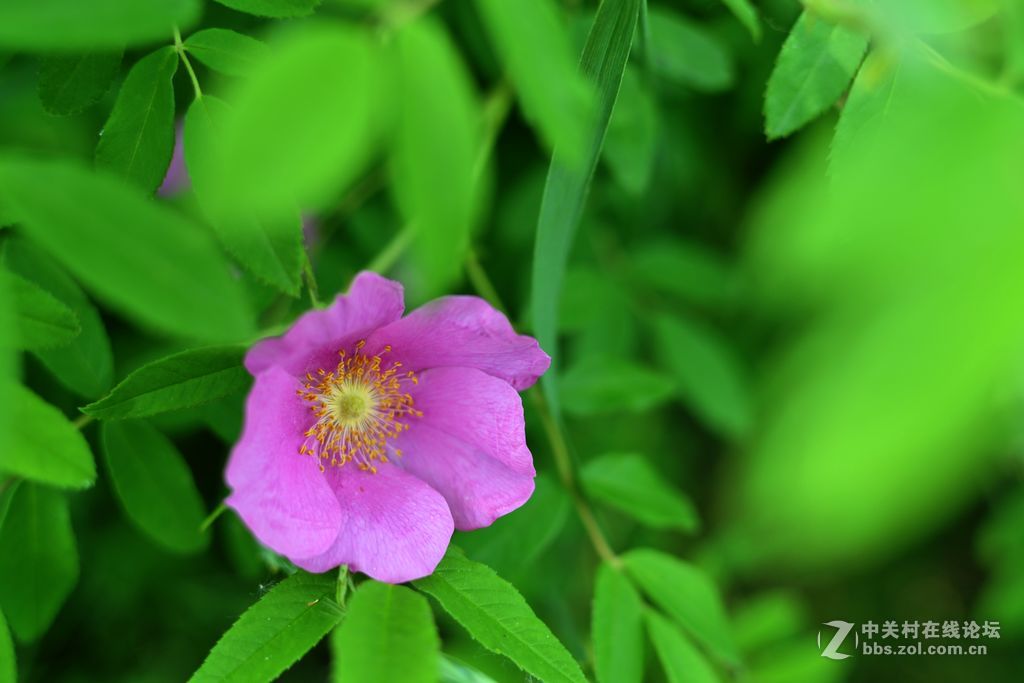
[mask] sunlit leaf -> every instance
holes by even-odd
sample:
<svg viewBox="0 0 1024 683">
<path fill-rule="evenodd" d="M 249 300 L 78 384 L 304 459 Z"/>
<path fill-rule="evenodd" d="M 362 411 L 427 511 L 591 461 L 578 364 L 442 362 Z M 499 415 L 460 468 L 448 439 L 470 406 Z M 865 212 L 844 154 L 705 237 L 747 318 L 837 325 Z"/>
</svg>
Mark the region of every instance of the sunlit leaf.
<svg viewBox="0 0 1024 683">
<path fill-rule="evenodd" d="M 644 680 L 643 602 L 636 590 L 625 575 L 607 564 L 602 564 L 598 570 L 595 582 L 592 623 L 595 669 L 598 683 L 639 683 Z"/>
<path fill-rule="evenodd" d="M 230 76 L 248 76 L 259 62 L 267 57 L 268 49 L 265 43 L 259 40 L 232 30 L 219 28 L 208 28 L 193 33 L 184 42 L 184 46 L 188 53 L 210 68 Z"/>
<path fill-rule="evenodd" d="M 54 56 L 44 59 L 40 65 L 39 84 L 39 96 L 44 108 L 48 112 L 55 115 L 71 115 L 82 111 L 99 101 L 109 89 L 120 68 L 123 52 L 118 51 L 92 52 L 71 56 Z"/>
<path fill-rule="evenodd" d="M 599 457 L 587 463 L 580 472 L 581 482 L 589 495 L 615 508 L 645 524 L 658 528 L 673 528 L 689 532 L 697 531 L 699 520 L 692 502 L 670 484 L 665 477 L 656 471 L 642 455 L 625 453 L 611 453 Z"/>
</svg>

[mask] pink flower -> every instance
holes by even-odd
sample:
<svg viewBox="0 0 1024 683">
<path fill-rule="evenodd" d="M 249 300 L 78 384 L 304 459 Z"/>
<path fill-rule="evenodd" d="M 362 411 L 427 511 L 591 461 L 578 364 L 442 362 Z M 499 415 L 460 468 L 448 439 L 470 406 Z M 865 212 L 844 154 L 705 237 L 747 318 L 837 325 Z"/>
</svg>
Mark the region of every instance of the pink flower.
<svg viewBox="0 0 1024 683">
<path fill-rule="evenodd" d="M 247 400 L 244 430 L 231 454 L 226 476 L 232 492 L 227 501 L 261 542 L 308 571 L 321 572 L 344 563 L 378 580 L 399 583 L 431 574 L 447 548 L 453 529 L 468 530 L 484 527 L 522 505 L 533 494 L 535 470 L 525 437 L 522 403 L 517 391 L 530 387 L 551 363 L 533 338 L 516 334 L 506 318 L 479 297 L 444 296 L 401 318 L 404 309 L 402 285 L 366 271 L 357 276 L 347 295 L 339 296 L 329 308 L 307 312 L 283 336 L 260 341 L 248 353 L 244 363 L 256 380 Z"/>
</svg>

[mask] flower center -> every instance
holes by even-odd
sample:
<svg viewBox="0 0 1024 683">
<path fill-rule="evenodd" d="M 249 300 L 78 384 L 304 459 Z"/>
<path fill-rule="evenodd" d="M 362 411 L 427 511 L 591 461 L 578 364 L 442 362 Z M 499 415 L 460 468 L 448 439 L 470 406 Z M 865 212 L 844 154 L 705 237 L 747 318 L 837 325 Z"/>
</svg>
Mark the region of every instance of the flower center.
<svg viewBox="0 0 1024 683">
<path fill-rule="evenodd" d="M 306 382 L 296 393 L 309 403 L 316 421 L 304 434 L 306 438 L 299 448 L 299 454 L 315 456 L 322 471 L 326 465 L 341 466 L 351 461 L 364 471 L 377 472 L 375 462 L 387 462 L 387 442 L 409 428 L 408 417 L 422 417 L 422 412 L 414 408 L 408 385 L 417 383 L 417 377 L 411 370 L 401 374 L 401 362 L 385 363 L 382 356 L 392 350 L 390 346 L 385 347 L 381 354 L 369 356 L 360 353 L 366 342 L 361 340 L 350 355 L 345 350 L 339 351 L 340 361 L 334 370 L 328 371 L 322 368 L 305 376 Z M 394 454 L 401 456 L 401 451 L 393 448 Z"/>
</svg>

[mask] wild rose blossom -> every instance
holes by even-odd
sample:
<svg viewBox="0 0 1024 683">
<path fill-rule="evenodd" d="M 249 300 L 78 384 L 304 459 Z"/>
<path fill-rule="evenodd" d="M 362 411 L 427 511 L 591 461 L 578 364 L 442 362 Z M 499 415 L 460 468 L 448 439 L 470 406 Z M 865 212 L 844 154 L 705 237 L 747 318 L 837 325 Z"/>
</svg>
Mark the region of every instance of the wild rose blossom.
<svg viewBox="0 0 1024 683">
<path fill-rule="evenodd" d="M 551 363 L 533 338 L 516 334 L 506 318 L 483 300 L 472 296 L 444 296 L 405 316 L 402 285 L 366 271 L 357 276 L 347 295 L 339 296 L 327 309 L 306 312 L 283 336 L 259 341 L 247 354 L 244 365 L 256 380 L 247 400 L 243 432 L 229 459 L 226 476 L 232 492 L 227 500 L 261 542 L 308 571 L 321 572 L 345 564 L 378 580 L 399 583 L 431 574 L 445 552 L 454 528 L 469 530 L 484 527 L 522 505 L 533 493 L 535 470 L 526 441 L 520 391 L 532 385 Z"/>
</svg>

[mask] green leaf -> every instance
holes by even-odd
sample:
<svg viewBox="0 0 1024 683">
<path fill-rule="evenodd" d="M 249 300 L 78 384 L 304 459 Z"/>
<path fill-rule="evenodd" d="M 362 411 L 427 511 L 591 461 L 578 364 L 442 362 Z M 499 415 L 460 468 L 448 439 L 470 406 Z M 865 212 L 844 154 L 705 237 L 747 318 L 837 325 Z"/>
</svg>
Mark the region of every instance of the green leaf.
<svg viewBox="0 0 1024 683">
<path fill-rule="evenodd" d="M 245 391 L 250 383 L 250 377 L 242 364 L 245 353 L 245 346 L 230 345 L 187 350 L 149 363 L 132 373 L 100 400 L 81 408 L 82 412 L 104 420 L 145 417 L 163 412 L 191 407 L 226 396 Z"/>
<path fill-rule="evenodd" d="M 720 679 L 700 651 L 690 643 L 677 627 L 653 610 L 647 610 L 645 615 L 648 632 L 669 683 L 718 683 Z"/>
<path fill-rule="evenodd" d="M 0 612 L 0 681 L 7 683 L 15 683 L 17 679 L 17 668 L 14 647 L 6 621 L 2 612 Z"/>
<path fill-rule="evenodd" d="M 531 281 L 533 329 L 540 344 L 552 357 L 553 366 L 557 369 L 557 354 L 558 306 L 569 252 L 586 203 L 586 199 L 621 82 L 637 23 L 640 0 L 604 0 L 599 8 L 582 55 L 581 69 L 586 77 L 597 86 L 597 101 L 593 117 L 585 121 L 575 120 L 573 125 L 581 127 L 586 133 L 586 162 L 581 165 L 571 163 L 571 157 L 564 157 L 557 149 L 553 157 L 545 187 L 538 221 Z M 556 416 L 561 413 L 555 373 L 548 373 L 544 379 L 545 394 Z"/>
<path fill-rule="evenodd" d="M 161 184 L 169 166 L 174 148 L 174 93 L 172 81 L 178 66 L 178 54 L 172 46 L 160 49 L 139 60 L 131 69 L 122 85 L 113 109 L 104 126 L 96 151 L 97 167 L 106 168 L 123 177 L 135 182 L 148 192 L 154 192 Z"/>
<path fill-rule="evenodd" d="M 80 433 L 59 410 L 44 401 L 31 391 L 19 385 L 14 385 L 12 394 L 13 402 L 8 449 L 0 454 L 0 470 L 20 476 L 30 480 L 65 488 L 84 488 L 92 485 L 96 475 L 94 461 L 88 445 Z"/>
<path fill-rule="evenodd" d="M 579 123 L 591 120 L 590 110 L 594 102 L 590 85 L 580 74 L 576 67 L 571 41 L 557 3 L 553 0 L 521 0 L 511 3 L 506 0 L 477 0 L 477 4 L 488 32 L 497 49 L 518 93 L 525 116 L 535 125 L 546 144 L 557 151 L 561 159 L 576 167 L 585 159 L 591 142 L 589 129 Z"/>
<path fill-rule="evenodd" d="M 367 581 L 359 586 L 349 603 L 344 621 L 333 633 L 331 639 L 333 654 L 333 680 L 339 683 L 377 683 L 385 681 L 408 683 L 435 683 L 438 677 L 440 644 L 430 607 L 426 598 L 403 586 Z"/>
<path fill-rule="evenodd" d="M 80 333 L 81 329 L 78 319 L 72 310 L 44 290 L 26 279 L 11 273 L 0 271 L 0 275 L 5 279 L 6 289 L 14 304 L 18 329 L 17 338 L 21 348 L 34 350 L 54 348 L 67 345 Z"/>
<path fill-rule="evenodd" d="M 116 309 L 169 334 L 213 341 L 227 341 L 247 337 L 254 330 L 251 315 L 240 284 L 230 276 L 222 255 L 206 233 L 170 209 L 160 206 L 107 174 L 90 172 L 67 161 L 42 161 L 14 156 L 0 157 L 0 199 L 15 211 L 26 233 Z"/>
<path fill-rule="evenodd" d="M 222 141 L 223 166 L 210 176 L 220 181 L 208 194 L 216 216 L 233 212 L 246 216 L 255 215 L 268 219 L 293 214 L 295 205 L 312 210 L 332 200 L 362 169 L 378 141 L 380 128 L 390 120 L 380 112 L 380 101 L 388 74 L 383 56 L 368 31 L 338 23 L 306 24 L 289 31 L 248 78 L 237 81 L 235 91 L 225 98 L 233 106 L 225 120 Z"/>
<path fill-rule="evenodd" d="M 701 91 L 714 92 L 729 88 L 734 82 L 735 75 L 731 57 L 726 47 L 707 29 L 674 11 L 658 7 L 652 7 L 649 12 L 651 47 L 653 66 L 661 76 L 674 83 Z"/>
<path fill-rule="evenodd" d="M 455 541 L 470 558 L 496 570 L 500 575 L 514 582 L 531 569 L 536 561 L 552 543 L 564 526 L 569 514 L 570 502 L 563 488 L 546 475 L 540 473 L 535 480 L 535 490 L 526 503 L 512 514 L 500 517 L 489 527 L 468 532 L 456 532 Z"/>
<path fill-rule="evenodd" d="M 733 14 L 747 29 L 755 42 L 760 42 L 762 35 L 762 30 L 757 10 L 753 5 L 750 0 L 721 0 L 725 4 Z"/>
<path fill-rule="evenodd" d="M 184 42 L 184 48 L 201 62 L 210 68 L 230 76 L 248 76 L 260 61 L 268 56 L 268 48 L 262 41 L 231 30 L 219 28 L 207 28 L 199 31 L 189 36 Z"/>
<path fill-rule="evenodd" d="M 739 663 L 739 656 L 720 596 L 713 582 L 697 568 L 669 555 L 651 549 L 636 549 L 621 557 L 629 575 L 649 598 L 690 634 L 726 663 L 733 665 Z"/>
<path fill-rule="evenodd" d="M 43 59 L 40 68 L 38 91 L 43 107 L 48 113 L 56 115 L 69 115 L 79 113 L 99 101 L 106 93 L 120 70 L 122 51 L 91 52 L 70 56 L 53 56 Z"/>
<path fill-rule="evenodd" d="M 738 299 L 738 278 L 720 256 L 698 244 L 679 240 L 660 240 L 639 246 L 629 251 L 629 274 L 634 281 L 658 293 L 668 294 L 688 303 L 711 307 L 725 307 Z"/>
<path fill-rule="evenodd" d="M 893 103 L 906 97 L 902 58 L 901 54 L 888 51 L 873 51 L 868 54 L 859 70 L 844 104 L 834 134 L 829 162 L 830 171 L 835 172 L 843 166 L 850 157 L 866 154 L 865 149 L 873 149 L 878 132 L 889 119 Z"/>
<path fill-rule="evenodd" d="M 404 99 L 399 116 L 393 156 L 393 188 L 403 215 L 416 226 L 417 233 L 413 245 L 413 255 L 424 275 L 426 291 L 439 293 L 461 274 L 474 217 L 477 181 L 477 158 L 482 147 L 482 124 L 480 110 L 468 71 L 442 24 L 428 19 L 407 23 L 396 36 L 400 90 Z"/>
<path fill-rule="evenodd" d="M 215 645 L 200 668 L 190 679 L 191 683 L 252 683 L 272 681 L 310 650 L 333 628 L 340 622 L 344 614 L 332 598 L 336 578 L 332 575 L 314 575 L 298 572 L 278 584 L 245 612 Z"/>
<path fill-rule="evenodd" d="M 218 173 L 223 163 L 220 141 L 223 131 L 223 123 L 230 113 L 224 101 L 209 96 L 194 101 L 186 114 L 184 136 L 184 151 L 189 174 L 197 196 L 225 248 L 258 277 L 289 295 L 297 296 L 300 289 L 302 262 L 302 237 L 301 218 L 295 210 L 291 216 L 278 219 L 262 219 L 254 212 L 245 216 L 240 212 L 217 215 L 207 199 L 212 187 L 215 192 L 219 181 L 214 174 Z"/>
<path fill-rule="evenodd" d="M 458 551 L 449 550 L 433 574 L 414 582 L 415 587 L 431 596 L 485 648 L 507 657 L 524 671 L 548 683 L 585 682 L 584 677 L 576 661 L 532 610 L 516 589 L 487 567 L 466 558 Z"/>
<path fill-rule="evenodd" d="M 594 655 L 594 667 L 598 683 L 641 683 L 644 678 L 643 604 L 639 594 L 624 574 L 603 562 L 597 572 L 593 605 L 592 628 Z"/>
<path fill-rule="evenodd" d="M 442 654 L 440 664 L 440 675 L 439 679 L 440 683 L 496 683 L 492 678 L 463 662 L 443 653 Z"/>
<path fill-rule="evenodd" d="M 647 87 L 635 69 L 627 68 L 624 74 L 621 92 L 609 125 L 603 151 L 603 158 L 616 181 L 628 192 L 635 196 L 640 195 L 649 185 L 658 142 L 659 124 L 657 106 Z"/>
<path fill-rule="evenodd" d="M 263 17 L 280 18 L 301 17 L 313 13 L 323 0 L 215 0 L 220 4 L 239 11 Z"/>
<path fill-rule="evenodd" d="M 205 547 L 209 537 L 198 530 L 205 516 L 204 506 L 189 469 L 182 456 L 170 441 L 153 427 L 142 421 L 104 423 L 101 434 L 105 460 L 117 497 L 131 521 L 144 533 L 171 551 L 182 553 L 195 552 Z"/>
<path fill-rule="evenodd" d="M 3 262 L 8 269 L 35 283 L 69 307 L 76 314 L 82 332 L 66 346 L 51 350 L 36 350 L 35 354 L 57 380 L 76 393 L 87 398 L 96 398 L 109 388 L 113 379 L 113 358 L 109 340 L 99 312 L 72 278 L 50 257 L 21 237 L 15 237 L 5 241 L 3 249 Z"/>
<path fill-rule="evenodd" d="M 665 477 L 654 469 L 643 455 L 628 453 L 608 453 L 587 463 L 580 472 L 582 485 L 590 496 L 625 513 L 643 523 L 656 528 L 672 528 L 694 533 L 699 527 L 699 520 L 692 502 L 666 482 Z"/>
<path fill-rule="evenodd" d="M 656 318 L 654 327 L 658 350 L 663 364 L 675 375 L 682 400 L 710 427 L 728 437 L 739 437 L 746 433 L 752 422 L 752 397 L 737 356 L 727 343 L 709 328 L 687 319 L 663 315 Z"/>
<path fill-rule="evenodd" d="M 170 39 L 174 25 L 184 28 L 195 22 L 200 12 L 200 3 L 196 0 L 91 0 L 87 3 L 80 0 L 8 0 L 0 4 L 0 48 L 33 52 L 80 52 L 92 50 L 112 50 Z"/>
<path fill-rule="evenodd" d="M 776 64 L 768 82 L 764 106 L 766 133 L 769 139 L 784 137 L 799 129 L 821 114 L 839 98 L 849 85 L 859 66 L 867 45 L 866 37 L 805 12 L 800 16 L 783 45 Z"/>
<path fill-rule="evenodd" d="M 663 374 L 620 358 L 597 356 L 583 357 L 565 372 L 560 381 L 560 391 L 563 398 L 566 412 L 582 416 L 618 412 L 642 412 L 660 404 L 671 396 L 676 384 Z"/>
<path fill-rule="evenodd" d="M 26 482 L 19 485 L 14 494 L 0 530 L 0 606 L 16 638 L 23 643 L 35 641 L 47 630 L 76 583 L 79 572 L 79 562 L 66 498 L 60 492 Z"/>
</svg>

